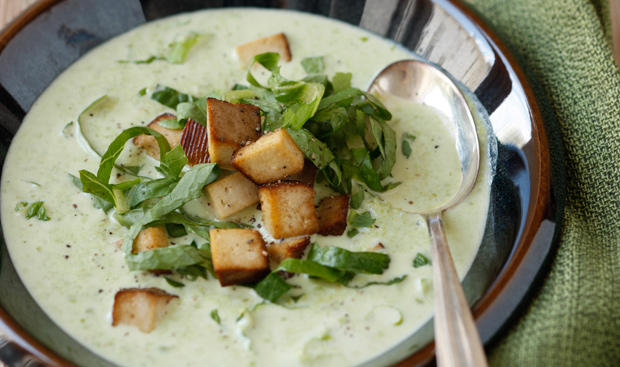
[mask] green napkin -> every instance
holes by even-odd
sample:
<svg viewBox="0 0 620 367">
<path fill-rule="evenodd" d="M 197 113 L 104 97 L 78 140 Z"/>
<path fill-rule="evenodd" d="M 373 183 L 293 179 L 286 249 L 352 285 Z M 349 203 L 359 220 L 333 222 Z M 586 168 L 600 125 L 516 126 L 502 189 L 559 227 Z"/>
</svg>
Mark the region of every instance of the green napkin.
<svg viewBox="0 0 620 367">
<path fill-rule="evenodd" d="M 620 366 L 620 75 L 612 57 L 608 0 L 589 1 L 583 0 L 468 0 L 468 4 L 491 26 L 514 54 L 527 75 L 540 103 L 551 143 L 559 145 L 552 149 L 552 158 L 557 165 L 564 149 L 565 178 L 554 182 L 557 195 L 565 188 L 564 223 L 549 271 L 529 302 L 488 350 L 489 362 L 496 366 Z"/>
</svg>

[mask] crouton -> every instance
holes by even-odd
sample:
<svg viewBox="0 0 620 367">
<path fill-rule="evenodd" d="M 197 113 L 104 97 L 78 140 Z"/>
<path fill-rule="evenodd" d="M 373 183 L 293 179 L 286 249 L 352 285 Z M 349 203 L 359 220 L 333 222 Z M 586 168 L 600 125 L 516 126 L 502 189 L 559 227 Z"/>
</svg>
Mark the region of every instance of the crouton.
<svg viewBox="0 0 620 367">
<path fill-rule="evenodd" d="M 255 106 L 247 104 L 234 104 L 212 98 L 207 98 L 207 121 L 208 143 L 208 150 L 211 162 L 218 163 L 222 168 L 229 169 L 234 169 L 230 161 L 234 151 L 243 146 L 258 139 L 261 134 L 261 124 L 260 109 Z"/>
<path fill-rule="evenodd" d="M 349 206 L 349 195 L 340 195 L 338 196 L 329 197 L 321 200 L 317 209 L 319 228 L 318 233 L 325 236 L 332 235 L 342 235 L 347 227 L 347 217 Z"/>
<path fill-rule="evenodd" d="M 277 239 L 312 234 L 318 232 L 318 222 L 316 212 L 314 205 L 314 189 L 310 186 L 297 182 L 279 182 L 259 187 L 259 197 L 263 219 L 263 223 L 272 236 Z"/>
<path fill-rule="evenodd" d="M 133 243 L 133 253 L 141 252 L 169 246 L 169 242 L 167 234 L 165 228 L 162 226 L 158 226 L 154 227 L 150 227 L 146 228 L 139 232 Z"/>
<path fill-rule="evenodd" d="M 260 279 L 269 272 L 267 252 L 265 248 L 265 244 L 261 235 L 258 231 L 249 229 L 211 229 L 210 232 L 212 259 L 214 270 L 219 281 L 222 286 L 252 282 Z"/>
<path fill-rule="evenodd" d="M 285 177 L 282 181 L 297 181 L 305 184 L 311 186 L 313 186 L 315 182 L 316 176 L 318 170 L 316 166 L 309 159 L 305 159 L 302 171 L 296 174 Z"/>
<path fill-rule="evenodd" d="M 166 293 L 165 291 L 155 288 L 131 288 L 119 290 L 115 295 L 112 316 L 112 326 L 123 324 L 134 326 L 145 333 L 151 332 L 155 327 L 159 319 L 164 315 L 167 304 L 178 296 Z"/>
<path fill-rule="evenodd" d="M 232 159 L 232 163 L 234 167 L 256 183 L 261 184 L 272 182 L 283 179 L 287 176 L 297 174 L 303 170 L 304 162 L 304 155 L 285 129 L 277 129 L 260 137 L 256 142 L 245 146 L 235 152 Z"/>
<path fill-rule="evenodd" d="M 270 36 L 265 37 L 239 45 L 235 49 L 238 59 L 242 67 L 247 67 L 252 61 L 255 55 L 267 52 L 276 52 L 280 54 L 280 59 L 287 62 L 291 60 L 291 53 L 286 36 L 282 33 L 278 33 Z"/>
<path fill-rule="evenodd" d="M 216 216 L 221 219 L 234 214 L 258 202 L 258 188 L 253 182 L 246 178 L 243 174 L 237 172 L 216 181 L 205 187 L 205 191 L 210 197 Z"/>
<path fill-rule="evenodd" d="M 272 242 L 267 247 L 271 268 L 274 269 L 286 258 L 301 258 L 306 248 L 310 242 L 310 237 L 303 237 L 301 238 L 289 239 L 282 242 Z"/>
<path fill-rule="evenodd" d="M 173 148 L 178 145 L 181 137 L 181 130 L 170 129 L 162 127 L 158 122 L 163 120 L 176 119 L 175 115 L 167 113 L 163 113 L 150 122 L 147 126 L 152 129 L 162 134 L 167 140 L 171 148 Z M 160 150 L 155 138 L 149 135 L 138 135 L 133 140 L 133 144 L 142 147 L 148 155 L 159 160 Z"/>
<path fill-rule="evenodd" d="M 189 118 L 182 132 L 180 143 L 188 160 L 188 164 L 191 165 L 208 162 L 209 155 L 208 148 L 208 139 L 207 128 L 204 126 Z"/>
</svg>

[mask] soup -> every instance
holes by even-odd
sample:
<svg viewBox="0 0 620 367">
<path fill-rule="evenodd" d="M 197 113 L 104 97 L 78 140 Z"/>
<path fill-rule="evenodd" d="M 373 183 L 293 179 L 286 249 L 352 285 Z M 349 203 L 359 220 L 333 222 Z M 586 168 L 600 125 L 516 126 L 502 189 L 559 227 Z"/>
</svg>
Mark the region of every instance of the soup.
<svg viewBox="0 0 620 367">
<path fill-rule="evenodd" d="M 102 152 L 121 131 L 133 125 L 142 125 L 169 109 L 138 92 L 160 83 L 194 95 L 206 95 L 214 90 L 228 90 L 236 83 L 245 83 L 246 69 L 240 67 L 232 51 L 236 45 L 278 32 L 286 33 L 292 54 L 291 62 L 281 64 L 281 74 L 295 80 L 305 76 L 300 61 L 306 57 L 323 56 L 327 76 L 340 71 L 352 73 L 352 85 L 364 89 L 377 71 L 393 61 L 412 57 L 406 50 L 362 30 L 324 18 L 294 12 L 250 9 L 229 9 L 184 14 L 143 25 L 92 50 L 64 72 L 43 93 L 27 115 L 9 150 L 2 177 L 2 225 L 11 258 L 24 284 L 41 307 L 59 326 L 94 352 L 115 363 L 128 366 L 181 366 L 204 365 L 276 366 L 311 365 L 332 366 L 355 365 L 379 355 L 414 333 L 433 315 L 431 265 L 413 266 L 418 254 L 430 259 L 430 244 L 424 217 L 399 210 L 413 202 L 433 200 L 458 182 L 458 163 L 448 135 L 439 127 L 437 113 L 423 106 L 389 106 L 394 116 L 389 123 L 396 133 L 398 148 L 392 177 L 403 184 L 380 197 L 368 191 L 359 212 L 368 212 L 376 221 L 353 237 L 312 235 L 312 242 L 357 251 L 382 251 L 391 257 L 389 268 L 381 275 L 357 274 L 352 286 L 401 278 L 391 284 L 355 288 L 319 281 L 306 276 L 296 276 L 286 281 L 296 287 L 293 295 L 274 303 L 265 303 L 252 288 L 240 286 L 222 287 L 214 277 L 183 282 L 184 287 L 174 287 L 163 277 L 140 271 L 128 271 L 123 252 L 115 245 L 128 231 L 112 216 L 93 206 L 92 199 L 74 186 L 69 175 L 84 169 L 95 172 L 100 162 L 69 123 L 93 100 L 107 94 L 107 102 L 90 110 L 81 123 L 85 136 L 96 151 Z M 486 219 L 489 196 L 485 133 L 481 133 L 482 164 L 478 183 L 466 200 L 445 214 L 445 227 L 457 270 L 462 279 L 478 251 Z M 155 287 L 177 296 L 153 331 L 147 334 L 127 325 L 112 326 L 110 318 L 115 293 L 121 289 Z M 181 65 L 158 60 L 139 64 L 118 60 L 143 60 L 160 53 L 176 35 L 192 32 L 202 35 Z M 139 173 L 149 177 L 155 174 L 153 161 L 129 146 L 123 154 L 124 163 L 145 165 Z M 49 220 L 26 219 L 19 203 L 43 201 Z M 200 197 L 184 206 L 185 211 L 206 218 L 213 217 L 206 197 Z M 230 219 L 260 227 L 260 210 L 249 208 Z M 402 151 L 403 140 L 410 146 L 409 158 Z M 328 195 L 317 187 L 317 198 Z"/>
</svg>

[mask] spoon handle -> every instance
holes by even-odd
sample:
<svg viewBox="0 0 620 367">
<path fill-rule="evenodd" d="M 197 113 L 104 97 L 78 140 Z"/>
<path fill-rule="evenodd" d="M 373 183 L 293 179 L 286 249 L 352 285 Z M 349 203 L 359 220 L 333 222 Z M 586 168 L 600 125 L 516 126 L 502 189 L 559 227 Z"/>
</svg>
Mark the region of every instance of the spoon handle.
<svg viewBox="0 0 620 367">
<path fill-rule="evenodd" d="M 441 214 L 436 214 L 428 218 L 429 231 L 432 243 L 433 286 L 434 290 L 435 312 L 434 326 L 437 363 L 439 367 L 450 366 L 476 367 L 487 366 L 486 358 L 476 326 L 455 269 L 444 232 Z"/>
</svg>

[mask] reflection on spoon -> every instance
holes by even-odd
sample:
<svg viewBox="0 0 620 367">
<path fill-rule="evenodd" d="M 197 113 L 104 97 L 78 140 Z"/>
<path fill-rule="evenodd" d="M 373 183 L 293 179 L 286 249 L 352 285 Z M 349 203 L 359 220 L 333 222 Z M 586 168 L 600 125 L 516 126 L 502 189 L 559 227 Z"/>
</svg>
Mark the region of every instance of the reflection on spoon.
<svg viewBox="0 0 620 367">
<path fill-rule="evenodd" d="M 432 245 L 435 315 L 434 321 L 437 361 L 439 366 L 487 366 L 486 359 L 477 329 L 456 272 L 444 232 L 442 218 L 443 211 L 459 203 L 469 194 L 477 178 L 480 158 L 478 137 L 472 115 L 462 93 L 449 77 L 433 65 L 417 60 L 403 60 L 389 65 L 378 73 L 368 89 L 369 92 L 385 97 L 389 95 L 415 103 L 420 104 L 441 112 L 436 119 L 436 133 L 445 128 L 453 141 L 443 143 L 455 148 L 459 175 L 454 180 L 456 189 L 449 187 L 445 190 L 431 190 L 431 198 L 417 206 L 413 200 L 401 201 L 398 207 L 409 212 L 426 215 Z M 448 157 L 447 168 L 436 172 L 440 174 L 449 174 L 454 171 L 453 163 Z M 442 195 L 433 196 L 432 191 L 441 191 Z M 443 177 L 440 181 L 452 181 Z M 409 159 L 404 164 L 416 161 Z M 413 165 L 409 169 L 416 169 Z"/>
</svg>

